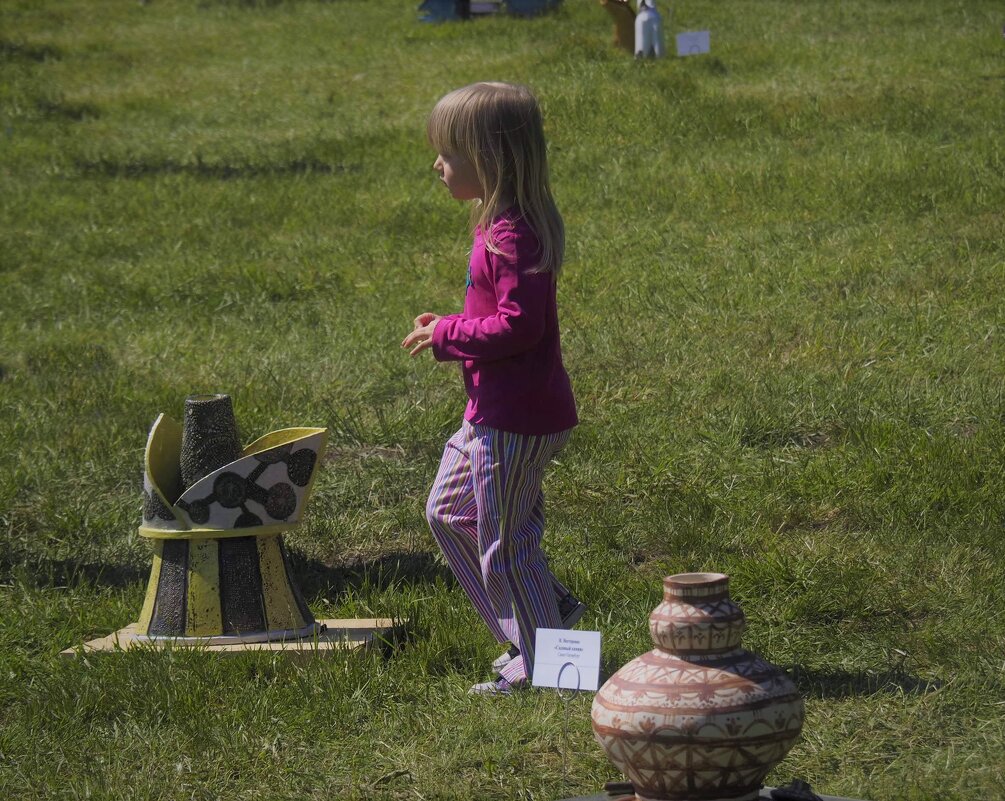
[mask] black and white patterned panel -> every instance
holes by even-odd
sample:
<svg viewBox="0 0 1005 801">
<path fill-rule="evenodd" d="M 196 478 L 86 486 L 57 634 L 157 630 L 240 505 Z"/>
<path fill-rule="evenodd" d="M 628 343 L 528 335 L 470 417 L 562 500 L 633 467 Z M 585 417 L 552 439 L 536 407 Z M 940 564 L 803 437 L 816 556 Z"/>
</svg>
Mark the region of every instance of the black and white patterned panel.
<svg viewBox="0 0 1005 801">
<path fill-rule="evenodd" d="M 318 453 L 323 441 L 323 434 L 318 433 L 239 459 L 215 471 L 199 481 L 182 495 L 175 505 L 191 527 L 227 530 L 279 524 L 292 524 L 298 521 L 301 515 L 307 490 L 317 464 Z"/>
</svg>

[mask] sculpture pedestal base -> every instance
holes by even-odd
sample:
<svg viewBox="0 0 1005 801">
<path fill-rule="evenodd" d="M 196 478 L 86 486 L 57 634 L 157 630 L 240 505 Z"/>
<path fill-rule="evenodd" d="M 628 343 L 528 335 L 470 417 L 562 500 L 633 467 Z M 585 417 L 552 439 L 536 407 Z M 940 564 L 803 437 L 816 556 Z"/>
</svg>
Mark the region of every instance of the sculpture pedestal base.
<svg viewBox="0 0 1005 801">
<path fill-rule="evenodd" d="M 278 655 L 304 657 L 321 656 L 332 651 L 352 651 L 364 648 L 376 641 L 388 641 L 406 625 L 408 621 L 396 621 L 384 619 L 329 619 L 317 621 L 327 627 L 325 631 L 316 637 L 278 641 L 208 645 L 196 642 L 175 640 L 155 641 L 137 640 L 138 624 L 134 623 L 107 636 L 86 642 L 81 646 L 63 650 L 60 655 L 64 657 L 102 653 L 120 652 L 136 649 L 164 650 L 170 648 L 190 648 L 218 655 L 229 655 L 252 652 L 269 652 Z"/>
<path fill-rule="evenodd" d="M 562 801 L 633 801 L 637 797 L 632 793 L 605 792 L 597 795 L 587 796 L 583 796 L 565 799 Z M 771 791 L 775 788 L 769 787 L 761 788 L 757 797 L 758 801 L 774 801 Z M 864 800 L 817 794 L 817 797 L 823 801 L 862 801 Z"/>
</svg>

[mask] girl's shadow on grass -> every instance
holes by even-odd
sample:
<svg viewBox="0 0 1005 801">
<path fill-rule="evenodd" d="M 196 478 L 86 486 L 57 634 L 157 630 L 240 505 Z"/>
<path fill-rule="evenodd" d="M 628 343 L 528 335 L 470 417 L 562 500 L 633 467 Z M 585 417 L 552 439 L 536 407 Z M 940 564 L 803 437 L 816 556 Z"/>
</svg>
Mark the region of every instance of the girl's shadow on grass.
<svg viewBox="0 0 1005 801">
<path fill-rule="evenodd" d="M 341 564 L 327 565 L 318 560 L 304 557 L 294 552 L 289 552 L 291 571 L 302 592 L 307 599 L 336 596 L 348 590 L 358 590 L 364 588 L 381 591 L 403 584 L 412 585 L 441 583 L 450 586 L 457 582 L 448 567 L 442 563 L 430 552 L 393 551 L 370 559 L 353 559 Z"/>
<path fill-rule="evenodd" d="M 379 592 L 407 585 L 433 584 L 456 585 L 456 580 L 450 570 L 431 553 L 420 552 L 394 551 L 367 559 L 352 559 L 338 565 L 328 565 L 289 551 L 290 570 L 304 597 L 313 605 L 312 599 L 324 599 L 329 602 L 351 591 L 366 590 Z M 420 609 L 412 607 L 406 620 L 397 620 L 392 630 L 379 638 L 379 650 L 386 661 L 421 635 L 425 627 L 419 623 Z"/>
</svg>

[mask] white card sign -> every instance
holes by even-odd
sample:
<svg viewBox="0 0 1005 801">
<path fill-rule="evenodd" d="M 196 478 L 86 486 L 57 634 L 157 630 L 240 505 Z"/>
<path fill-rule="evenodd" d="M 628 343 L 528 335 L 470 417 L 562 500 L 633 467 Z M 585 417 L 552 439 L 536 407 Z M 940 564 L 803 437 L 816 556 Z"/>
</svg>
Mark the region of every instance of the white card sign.
<svg viewBox="0 0 1005 801">
<path fill-rule="evenodd" d="M 532 684 L 541 687 L 552 687 L 564 689 L 597 691 L 599 682 L 601 635 L 600 631 L 578 631 L 538 628 L 536 634 L 536 646 Z"/>
<path fill-rule="evenodd" d="M 710 31 L 702 31 L 684 32 L 676 35 L 677 56 L 686 56 L 702 54 L 710 52 Z"/>
</svg>

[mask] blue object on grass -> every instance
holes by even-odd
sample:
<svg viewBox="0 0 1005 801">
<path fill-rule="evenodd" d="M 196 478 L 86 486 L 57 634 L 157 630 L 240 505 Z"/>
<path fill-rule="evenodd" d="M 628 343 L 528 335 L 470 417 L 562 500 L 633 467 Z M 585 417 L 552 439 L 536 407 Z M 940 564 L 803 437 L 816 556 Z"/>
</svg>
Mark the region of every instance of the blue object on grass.
<svg viewBox="0 0 1005 801">
<path fill-rule="evenodd" d="M 419 11 L 423 11 L 427 13 L 419 19 L 424 22 L 440 22 L 460 19 L 456 0 L 423 0 L 419 7 Z"/>
<path fill-rule="evenodd" d="M 545 12 L 557 6 L 561 0 L 506 0 L 506 6 L 508 13 L 521 16 L 534 16 Z"/>
<path fill-rule="evenodd" d="M 471 18 L 470 0 L 424 0 L 419 6 L 419 12 L 425 12 L 419 21 L 428 22 L 437 22 L 452 21 Z M 562 0 L 504 0 L 507 12 L 512 15 L 519 16 L 535 16 L 546 12 L 558 6 Z"/>
</svg>

